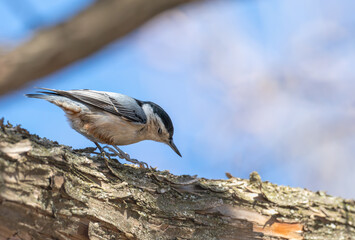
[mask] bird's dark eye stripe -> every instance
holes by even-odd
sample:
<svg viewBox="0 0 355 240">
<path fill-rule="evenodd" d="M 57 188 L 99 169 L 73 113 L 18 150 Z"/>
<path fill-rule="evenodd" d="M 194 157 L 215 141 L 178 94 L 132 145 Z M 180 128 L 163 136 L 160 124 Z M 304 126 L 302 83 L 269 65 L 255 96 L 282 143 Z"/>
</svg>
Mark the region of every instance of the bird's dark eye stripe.
<svg viewBox="0 0 355 240">
<path fill-rule="evenodd" d="M 162 133 L 162 129 L 160 127 L 158 130 L 159 135 L 160 134 Z"/>
</svg>

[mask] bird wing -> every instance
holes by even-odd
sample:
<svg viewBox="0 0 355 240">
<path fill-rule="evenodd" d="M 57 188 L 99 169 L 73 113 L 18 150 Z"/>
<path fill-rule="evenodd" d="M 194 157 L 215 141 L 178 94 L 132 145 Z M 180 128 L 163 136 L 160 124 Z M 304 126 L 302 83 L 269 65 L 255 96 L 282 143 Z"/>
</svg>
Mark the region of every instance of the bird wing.
<svg viewBox="0 0 355 240">
<path fill-rule="evenodd" d="M 130 121 L 138 123 L 146 123 L 147 119 L 146 115 L 141 107 L 141 103 L 140 101 L 125 95 L 117 93 L 106 92 L 89 90 L 84 89 L 82 90 L 71 90 L 67 91 L 50 89 L 45 88 L 41 88 L 41 89 L 53 92 L 56 94 L 67 97 L 71 99 L 79 101 L 93 106 L 118 116 L 125 118 Z"/>
</svg>

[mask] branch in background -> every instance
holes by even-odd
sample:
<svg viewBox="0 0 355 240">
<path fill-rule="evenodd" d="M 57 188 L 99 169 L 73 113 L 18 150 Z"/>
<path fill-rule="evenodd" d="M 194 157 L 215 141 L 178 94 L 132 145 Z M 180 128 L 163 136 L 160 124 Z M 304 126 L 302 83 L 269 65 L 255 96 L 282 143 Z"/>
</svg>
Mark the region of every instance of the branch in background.
<svg viewBox="0 0 355 240">
<path fill-rule="evenodd" d="M 49 29 L 40 31 L 33 39 L 25 43 L 6 55 L 0 58 L 0 96 L 17 89 L 23 86 L 27 83 L 50 74 L 67 66 L 74 62 L 89 56 L 117 39 L 122 37 L 134 30 L 150 19 L 163 11 L 184 3 L 192 2 L 197 0 L 100 0 L 67 22 L 61 24 Z"/>
<path fill-rule="evenodd" d="M 115 176 L 108 172 L 102 159 L 92 158 L 84 153 L 75 152 L 70 148 L 30 134 L 22 128 L 3 124 L 0 119 L 0 239 L 202 239 L 237 239 L 241 240 L 266 239 L 323 239 L 352 239 L 355 235 L 355 202 L 327 195 L 322 192 L 314 193 L 304 189 L 279 186 L 261 180 L 257 173 L 252 173 L 249 181 L 229 176 L 230 180 L 212 180 L 187 176 L 175 176 L 166 171 L 162 172 L 151 169 L 141 169 L 117 163 L 110 163 Z"/>
</svg>

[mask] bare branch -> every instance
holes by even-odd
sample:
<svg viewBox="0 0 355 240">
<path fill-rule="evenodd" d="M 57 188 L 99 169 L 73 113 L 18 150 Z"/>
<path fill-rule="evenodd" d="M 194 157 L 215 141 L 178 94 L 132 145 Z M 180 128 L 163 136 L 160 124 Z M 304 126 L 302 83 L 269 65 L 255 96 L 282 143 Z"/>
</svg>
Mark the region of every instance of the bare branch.
<svg viewBox="0 0 355 240">
<path fill-rule="evenodd" d="M 4 56 L 0 58 L 0 96 L 23 86 L 28 82 L 38 79 L 54 72 L 74 62 L 84 58 L 96 52 L 115 40 L 126 35 L 150 19 L 163 11 L 181 4 L 191 2 L 197 0 L 100 0 L 67 22 L 61 24 L 49 29 L 40 31 L 33 39 Z"/>
<path fill-rule="evenodd" d="M 352 239 L 355 235 L 355 201 L 330 196 L 322 192 L 313 193 L 308 190 L 275 185 L 268 182 L 262 182 L 259 175 L 253 171 L 248 181 L 228 175 L 229 180 L 211 180 L 189 176 L 175 176 L 166 171 L 162 172 L 151 169 L 142 169 L 111 162 L 114 175 L 106 169 L 103 159 L 92 158 L 85 154 L 80 154 L 65 146 L 32 135 L 22 128 L 3 124 L 0 118 L 0 239 L 202 239 L 233 239 L 242 240 L 265 239 L 269 240 L 278 239 L 308 239 L 331 240 Z"/>
</svg>

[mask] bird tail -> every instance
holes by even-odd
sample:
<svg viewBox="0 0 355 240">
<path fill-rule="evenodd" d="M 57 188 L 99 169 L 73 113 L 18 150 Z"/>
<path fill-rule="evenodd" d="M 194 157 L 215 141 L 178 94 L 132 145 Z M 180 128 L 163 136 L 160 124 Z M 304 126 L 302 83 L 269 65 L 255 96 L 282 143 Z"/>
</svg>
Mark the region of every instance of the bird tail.
<svg viewBox="0 0 355 240">
<path fill-rule="evenodd" d="M 48 96 L 49 95 L 39 94 L 25 94 L 25 96 L 31 98 L 46 99 Z"/>
<path fill-rule="evenodd" d="M 88 109 L 85 105 L 75 101 L 65 96 L 63 96 L 59 93 L 57 93 L 61 91 L 59 90 L 50 89 L 42 88 L 38 88 L 46 91 L 37 91 L 37 93 L 31 94 L 25 94 L 26 97 L 33 98 L 43 99 L 60 107 L 66 112 L 69 113 L 76 113 L 81 111 L 81 109 Z"/>
<path fill-rule="evenodd" d="M 44 91 L 37 91 L 37 93 L 33 94 L 25 94 L 26 97 L 33 98 L 34 98 L 49 100 L 53 98 L 50 96 L 58 96 L 60 95 L 56 92 L 57 90 L 45 88 L 37 88 L 39 89 L 46 90 Z"/>
</svg>

